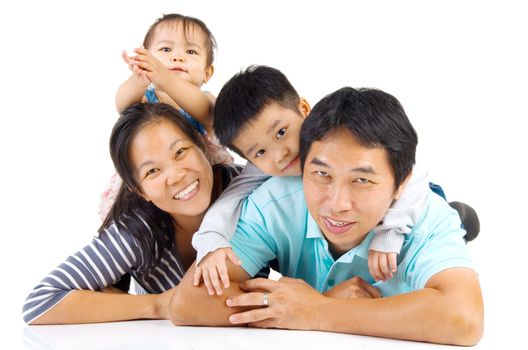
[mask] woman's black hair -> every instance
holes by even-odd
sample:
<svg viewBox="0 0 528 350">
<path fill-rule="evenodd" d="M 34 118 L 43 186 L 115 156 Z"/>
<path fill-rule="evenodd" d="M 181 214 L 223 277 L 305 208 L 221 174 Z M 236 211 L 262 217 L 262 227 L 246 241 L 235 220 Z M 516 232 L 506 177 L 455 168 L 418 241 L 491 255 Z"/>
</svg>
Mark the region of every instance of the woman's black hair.
<svg viewBox="0 0 528 350">
<path fill-rule="evenodd" d="M 180 128 L 191 140 L 197 146 L 205 153 L 206 147 L 202 138 L 187 120 L 172 106 L 162 103 L 136 103 L 124 110 L 114 126 L 110 138 L 110 154 L 116 170 L 123 182 L 113 205 L 110 211 L 99 230 L 100 234 L 104 234 L 105 229 L 115 224 L 118 230 L 124 230 L 131 234 L 144 249 L 145 254 L 143 258 L 146 263 L 146 274 L 150 273 L 152 268 L 158 264 L 164 249 L 174 245 L 174 230 L 172 216 L 160 209 L 151 202 L 145 200 L 141 195 L 142 191 L 130 158 L 130 147 L 135 137 L 145 124 L 162 120 L 168 120 Z"/>
</svg>

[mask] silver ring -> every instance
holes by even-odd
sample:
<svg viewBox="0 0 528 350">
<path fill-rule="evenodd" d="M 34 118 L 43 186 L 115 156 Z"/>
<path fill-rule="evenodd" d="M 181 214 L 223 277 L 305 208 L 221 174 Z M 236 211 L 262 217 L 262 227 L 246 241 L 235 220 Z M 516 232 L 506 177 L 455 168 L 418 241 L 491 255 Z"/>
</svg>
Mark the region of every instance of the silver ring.
<svg viewBox="0 0 528 350">
<path fill-rule="evenodd" d="M 264 306 L 268 306 L 269 299 L 268 298 L 268 294 L 269 293 L 265 292 L 263 294 L 263 304 Z"/>
</svg>

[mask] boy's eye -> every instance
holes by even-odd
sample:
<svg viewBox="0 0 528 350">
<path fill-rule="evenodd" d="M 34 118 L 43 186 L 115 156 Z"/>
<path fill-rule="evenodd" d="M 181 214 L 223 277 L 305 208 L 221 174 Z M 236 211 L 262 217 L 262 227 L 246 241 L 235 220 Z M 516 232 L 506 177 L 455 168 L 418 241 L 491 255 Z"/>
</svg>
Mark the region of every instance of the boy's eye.
<svg viewBox="0 0 528 350">
<path fill-rule="evenodd" d="M 198 52 L 192 49 L 188 49 L 190 50 L 187 50 L 187 54 L 195 55 L 199 53 Z"/>
<path fill-rule="evenodd" d="M 279 130 L 276 135 L 277 138 L 281 138 L 285 135 L 286 131 L 286 128 L 283 128 Z"/>
<path fill-rule="evenodd" d="M 266 151 L 262 149 L 258 151 L 257 152 L 255 155 L 256 158 L 259 158 L 263 156 L 265 152 Z"/>
</svg>

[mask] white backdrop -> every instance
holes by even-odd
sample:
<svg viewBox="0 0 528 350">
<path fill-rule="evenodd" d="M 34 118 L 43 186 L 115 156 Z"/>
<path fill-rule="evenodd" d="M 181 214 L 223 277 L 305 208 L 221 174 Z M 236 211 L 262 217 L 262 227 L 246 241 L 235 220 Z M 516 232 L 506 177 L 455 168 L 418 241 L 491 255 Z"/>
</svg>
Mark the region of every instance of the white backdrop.
<svg viewBox="0 0 528 350">
<path fill-rule="evenodd" d="M 27 293 L 47 273 L 67 256 L 88 243 L 100 224 L 97 214 L 100 193 L 113 172 L 107 144 L 111 128 L 117 117 L 113 104 L 116 88 L 130 74 L 120 57 L 120 50 L 139 46 L 149 25 L 164 13 L 176 12 L 201 18 L 214 33 L 219 45 L 215 75 L 204 88 L 216 94 L 227 79 L 249 64 L 265 64 L 282 69 L 301 94 L 314 104 L 326 94 L 344 85 L 377 87 L 395 95 L 403 105 L 419 134 L 419 158 L 428 164 L 432 180 L 444 186 L 449 199 L 467 202 L 477 209 L 481 220 L 481 237 L 469 245 L 479 265 L 486 306 L 486 331 L 480 347 L 502 347 L 520 342 L 524 328 L 513 319 L 527 313 L 524 267 L 528 245 L 526 224 L 527 128 L 521 119 L 527 117 L 528 56 L 526 47 L 527 13 L 521 6 L 521 1 L 301 1 L 269 0 L 265 2 L 235 1 L 57 1 L 20 1 L 4 2 L 0 5 L 1 67 L 0 181 L 2 198 L 1 220 L 3 285 L 1 289 L 2 333 L 20 341 L 23 326 L 20 310 Z"/>
</svg>

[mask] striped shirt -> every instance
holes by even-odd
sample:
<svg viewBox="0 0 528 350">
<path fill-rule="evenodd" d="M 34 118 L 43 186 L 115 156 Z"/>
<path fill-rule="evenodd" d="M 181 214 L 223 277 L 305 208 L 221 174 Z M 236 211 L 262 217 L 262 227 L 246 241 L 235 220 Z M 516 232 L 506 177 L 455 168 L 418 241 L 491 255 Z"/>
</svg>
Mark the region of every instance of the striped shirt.
<svg viewBox="0 0 528 350">
<path fill-rule="evenodd" d="M 27 298 L 23 306 L 23 318 L 26 323 L 30 323 L 53 307 L 74 290 L 86 290 L 99 291 L 118 282 L 128 272 L 140 285 L 143 289 L 150 293 L 161 293 L 178 285 L 185 273 L 183 266 L 173 246 L 165 249 L 159 262 L 149 275 L 145 272 L 147 269 L 144 249 L 130 233 L 112 224 L 100 234 L 94 238 L 92 242 L 76 253 L 69 257 L 49 274 L 35 287 Z M 240 168 L 235 166 L 218 166 L 221 170 L 221 187 L 226 188 L 230 180 L 240 172 Z M 146 232 L 151 229 L 143 219 Z"/>
</svg>

